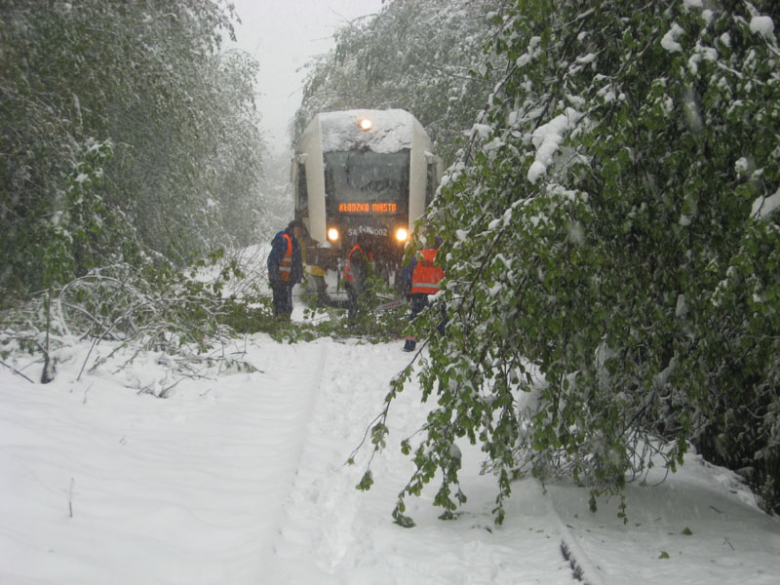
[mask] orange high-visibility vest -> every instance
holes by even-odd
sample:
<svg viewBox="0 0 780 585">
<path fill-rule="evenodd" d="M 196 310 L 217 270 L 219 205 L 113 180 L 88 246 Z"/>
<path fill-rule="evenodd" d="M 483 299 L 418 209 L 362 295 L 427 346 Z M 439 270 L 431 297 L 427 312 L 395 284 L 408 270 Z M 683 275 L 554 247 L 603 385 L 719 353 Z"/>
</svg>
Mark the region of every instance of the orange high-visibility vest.
<svg viewBox="0 0 780 585">
<path fill-rule="evenodd" d="M 287 241 L 287 247 L 285 255 L 279 264 L 280 280 L 285 282 L 290 280 L 291 272 L 293 263 L 292 259 L 293 255 L 293 246 L 291 237 L 287 234 L 282 234 Z"/>
<path fill-rule="evenodd" d="M 347 257 L 347 261 L 344 267 L 342 274 L 346 282 L 355 284 L 356 280 L 355 277 L 351 270 L 351 258 L 353 253 L 358 249 L 365 259 L 365 253 L 361 247 L 356 244 L 349 253 Z"/>
<path fill-rule="evenodd" d="M 438 251 L 437 249 L 423 249 L 420 253 L 423 258 L 418 260 L 412 275 L 412 286 L 411 293 L 434 294 L 439 291 L 438 283 L 444 278 L 445 274 L 441 267 L 434 266 L 434 260 Z"/>
</svg>

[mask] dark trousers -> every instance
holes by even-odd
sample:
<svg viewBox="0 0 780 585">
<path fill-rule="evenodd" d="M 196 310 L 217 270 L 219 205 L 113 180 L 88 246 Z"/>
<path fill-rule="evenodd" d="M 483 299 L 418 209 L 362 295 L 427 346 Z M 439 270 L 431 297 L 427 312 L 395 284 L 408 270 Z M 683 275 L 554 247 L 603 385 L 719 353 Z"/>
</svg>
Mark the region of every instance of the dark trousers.
<svg viewBox="0 0 780 585">
<path fill-rule="evenodd" d="M 411 299 L 412 303 L 411 308 L 411 314 L 410 319 L 413 324 L 415 323 L 418 315 L 429 304 L 428 299 L 428 295 L 421 293 L 413 293 Z"/>
<path fill-rule="evenodd" d="M 292 292 L 293 286 L 287 282 L 272 282 L 273 304 L 274 316 L 286 315 L 288 318 L 291 314 L 293 309 Z"/>
<path fill-rule="evenodd" d="M 350 321 L 356 317 L 358 310 L 359 291 L 355 284 L 349 282 L 345 282 L 345 287 L 348 297 L 348 317 Z"/>
<path fill-rule="evenodd" d="M 416 331 L 413 330 L 419 313 L 428 305 L 428 295 L 426 294 L 415 293 L 411 295 L 411 312 L 410 319 L 412 331 L 406 336 L 405 340 L 404 351 L 414 351 L 417 340 Z"/>
<path fill-rule="evenodd" d="M 422 293 L 413 293 L 411 299 L 412 303 L 410 320 L 413 325 L 416 321 L 418 314 L 429 305 L 428 294 Z M 440 301 L 435 303 L 440 306 L 441 318 L 437 328 L 438 332 L 443 335 L 447 319 L 446 314 L 446 306 Z"/>
</svg>

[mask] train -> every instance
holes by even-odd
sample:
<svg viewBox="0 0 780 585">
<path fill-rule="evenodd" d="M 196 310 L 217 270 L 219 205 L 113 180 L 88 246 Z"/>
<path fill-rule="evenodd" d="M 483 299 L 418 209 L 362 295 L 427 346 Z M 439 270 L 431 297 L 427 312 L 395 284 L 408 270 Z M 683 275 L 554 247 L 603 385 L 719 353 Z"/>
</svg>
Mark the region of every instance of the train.
<svg viewBox="0 0 780 585">
<path fill-rule="evenodd" d="M 399 109 L 379 110 L 357 109 L 316 114 L 300 136 L 295 147 L 292 170 L 295 217 L 304 224 L 307 243 L 307 263 L 322 273 L 339 274 L 348 254 L 361 235 L 371 249 L 376 273 L 385 277 L 391 283 L 397 274 L 415 221 L 423 216 L 435 193 L 442 175 L 442 160 L 433 153 L 432 142 L 420 122 L 409 112 Z"/>
</svg>

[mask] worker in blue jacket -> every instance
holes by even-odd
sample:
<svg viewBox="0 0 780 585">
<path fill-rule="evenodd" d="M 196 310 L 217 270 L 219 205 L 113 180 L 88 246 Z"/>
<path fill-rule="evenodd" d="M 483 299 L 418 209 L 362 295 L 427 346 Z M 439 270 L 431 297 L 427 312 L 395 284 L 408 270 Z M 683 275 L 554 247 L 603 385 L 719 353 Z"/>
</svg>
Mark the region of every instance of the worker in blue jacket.
<svg viewBox="0 0 780 585">
<path fill-rule="evenodd" d="M 299 220 L 293 220 L 286 229 L 276 234 L 271 243 L 272 248 L 267 261 L 268 273 L 273 295 L 273 308 L 275 317 L 289 318 L 293 310 L 292 291 L 294 285 L 302 281 L 303 271 L 301 248 L 298 240 L 302 237 L 303 225 Z"/>
</svg>

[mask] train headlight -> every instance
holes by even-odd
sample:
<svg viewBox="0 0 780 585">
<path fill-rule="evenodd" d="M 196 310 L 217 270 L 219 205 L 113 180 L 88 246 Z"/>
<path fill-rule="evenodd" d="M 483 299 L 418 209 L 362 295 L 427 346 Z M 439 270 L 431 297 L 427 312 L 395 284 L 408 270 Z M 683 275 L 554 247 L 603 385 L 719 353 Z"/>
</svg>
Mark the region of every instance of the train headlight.
<svg viewBox="0 0 780 585">
<path fill-rule="evenodd" d="M 367 118 L 364 118 L 360 120 L 360 127 L 363 131 L 367 131 L 371 129 L 373 125 L 373 123 L 371 119 Z"/>
<path fill-rule="evenodd" d="M 395 234 L 396 239 L 400 242 L 404 242 L 408 239 L 409 235 L 407 230 L 404 228 L 398 228 Z"/>
<path fill-rule="evenodd" d="M 338 229 L 336 228 L 329 228 L 327 232 L 327 237 L 329 241 L 334 242 L 338 240 L 340 235 Z"/>
</svg>

